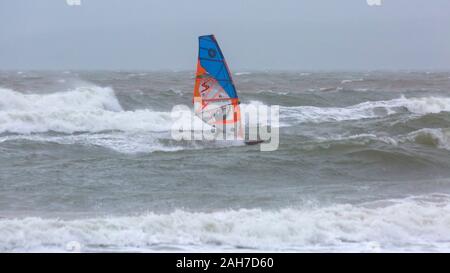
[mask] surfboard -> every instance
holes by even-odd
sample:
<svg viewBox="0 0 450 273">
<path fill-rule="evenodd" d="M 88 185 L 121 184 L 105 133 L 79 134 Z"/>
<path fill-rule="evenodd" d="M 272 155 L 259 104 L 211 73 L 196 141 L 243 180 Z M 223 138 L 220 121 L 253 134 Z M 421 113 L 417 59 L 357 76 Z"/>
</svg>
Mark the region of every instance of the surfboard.
<svg viewBox="0 0 450 273">
<path fill-rule="evenodd" d="M 199 37 L 199 46 L 197 66 L 193 95 L 194 113 L 204 122 L 227 133 L 232 133 L 238 139 L 243 140 L 244 136 L 241 120 L 241 113 L 239 105 L 240 101 L 227 63 L 220 47 L 214 35 L 205 35 Z M 252 141 L 245 144 L 257 144 Z"/>
</svg>

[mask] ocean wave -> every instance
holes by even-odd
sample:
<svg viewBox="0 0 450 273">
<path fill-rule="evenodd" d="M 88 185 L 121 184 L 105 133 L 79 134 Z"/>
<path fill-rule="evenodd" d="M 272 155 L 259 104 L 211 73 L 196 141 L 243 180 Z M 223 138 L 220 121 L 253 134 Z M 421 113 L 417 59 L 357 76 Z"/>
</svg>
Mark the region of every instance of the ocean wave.
<svg viewBox="0 0 450 273">
<path fill-rule="evenodd" d="M 239 76 L 247 75 L 251 75 L 253 73 L 249 72 L 238 72 L 234 73 L 234 75 Z"/>
<path fill-rule="evenodd" d="M 25 94 L 7 89 L 0 89 L 0 123 L 0 133 L 14 133 L 23 134 L 49 132 L 50 131 L 70 134 L 76 132 L 99 132 L 109 130 L 130 131 L 150 131 L 157 132 L 170 130 L 171 122 L 170 112 L 158 112 L 147 109 L 130 111 L 124 111 L 111 88 L 94 87 L 80 87 L 70 91 L 47 94 Z"/>
<path fill-rule="evenodd" d="M 62 144 L 74 144 L 98 146 L 107 148 L 124 153 L 142 153 L 158 151 L 175 151 L 193 148 L 199 148 L 197 144 L 180 143 L 166 140 L 172 140 L 170 133 L 174 126 L 188 130 L 199 132 L 209 128 L 199 118 L 195 117 L 189 107 L 177 108 L 172 111 L 154 111 L 150 109 L 141 109 L 125 111 L 121 106 L 115 94 L 113 89 L 107 87 L 89 86 L 83 86 L 64 92 L 45 94 L 26 94 L 7 89 L 0 89 L 0 94 L 3 98 L 0 102 L 0 135 L 0 143 L 21 140 Z M 246 103 L 241 106 L 246 108 Z"/>
<path fill-rule="evenodd" d="M 257 251 L 411 251 L 450 251 L 450 194 L 432 194 L 401 199 L 379 201 L 357 205 L 341 204 L 325 207 L 286 208 L 277 210 L 245 209 L 210 212 L 191 212 L 180 210 L 167 214 L 148 213 L 140 216 L 110 217 L 68 220 L 31 217 L 0 220 L 0 251 L 67 251 L 77 246 L 79 251 L 166 251 L 171 249 L 189 251 L 195 250 L 214 251 L 227 249 Z"/>
<path fill-rule="evenodd" d="M 296 123 L 316 123 L 366 119 L 373 118 L 377 118 L 399 113 L 406 112 L 419 116 L 433 113 L 450 112 L 450 98 L 442 97 L 431 97 L 409 98 L 403 96 L 397 99 L 378 101 L 369 101 L 346 107 L 322 107 L 308 106 L 280 107 L 281 112 L 280 117 L 288 121 Z"/>
<path fill-rule="evenodd" d="M 328 144 L 332 143 L 337 144 L 348 144 L 350 143 L 355 144 L 366 145 L 373 141 L 386 143 L 384 144 L 397 145 L 398 143 L 398 138 L 394 137 L 386 136 L 382 136 L 374 134 L 358 134 L 354 135 L 336 135 L 325 137 L 318 136 L 314 138 L 313 142 L 314 142 L 320 145 L 325 143 Z"/>
<path fill-rule="evenodd" d="M 86 87 L 79 87 L 69 91 L 47 94 L 26 94 L 8 89 L 0 88 L 0 133 L 9 133 L 24 134 L 50 132 L 56 132 L 70 134 L 78 132 L 89 132 L 96 133 L 104 131 L 141 132 L 169 132 L 172 128 L 173 120 L 171 111 L 154 111 L 150 109 L 124 110 L 116 96 L 113 89 L 107 87 L 90 86 Z M 450 98 L 440 97 L 431 97 L 409 98 L 403 96 L 397 99 L 378 101 L 369 101 L 346 107 L 287 106 L 280 106 L 280 123 L 284 126 L 290 126 L 300 123 L 312 123 L 335 122 L 383 117 L 398 113 L 410 113 L 413 117 L 419 117 L 424 115 L 450 111 Z M 192 124 L 191 112 L 185 109 L 181 116 L 186 124 Z M 250 105 L 256 106 L 265 104 L 257 100 L 241 104 L 243 112 Z M 203 123 L 199 120 L 194 119 L 194 128 L 201 128 Z"/>
<path fill-rule="evenodd" d="M 260 94 L 278 95 L 288 95 L 291 93 L 288 91 L 283 91 L 267 90 L 260 90 L 255 93 Z"/>
<path fill-rule="evenodd" d="M 415 131 L 414 131 L 403 137 L 401 137 L 401 141 L 412 141 L 419 144 L 431 146 L 443 149 L 450 150 L 450 130 L 441 128 L 425 128 Z"/>
<path fill-rule="evenodd" d="M 128 133 L 112 132 L 110 133 L 84 134 L 66 135 L 57 135 L 59 136 L 37 134 L 25 135 L 11 135 L 0 137 L 0 143 L 5 142 L 21 141 L 36 142 L 65 145 L 77 145 L 103 147 L 120 153 L 130 154 L 145 153 L 150 153 L 158 151 L 169 152 L 173 152 L 190 148 L 180 143 L 171 142 L 169 145 L 162 140 L 169 138 L 170 136 L 149 133 L 145 134 L 141 133 Z"/>
<path fill-rule="evenodd" d="M 105 88 L 92 86 L 90 87 L 80 87 L 70 91 L 47 94 L 25 94 L 8 89 L 0 88 L 0 92 L 2 99 L 0 102 L 0 111 L 4 112 L 11 111 L 45 111 L 65 109 L 70 110 L 85 110 L 100 109 L 112 111 L 121 111 L 123 110 L 114 94 L 114 91 L 110 88 Z"/>
<path fill-rule="evenodd" d="M 365 80 L 361 78 L 359 79 L 350 79 L 342 80 L 341 83 L 342 84 L 357 82 L 361 82 Z"/>
<path fill-rule="evenodd" d="M 198 130 L 209 129 L 202 121 L 194 116 L 190 108 L 178 108 L 174 111 L 154 111 L 150 109 L 141 109 L 125 111 L 121 106 L 115 94 L 113 89 L 106 87 L 90 86 L 88 87 L 79 87 L 69 91 L 47 94 L 26 94 L 7 89 L 0 88 L 0 95 L 2 99 L 0 103 L 0 133 L 28 134 L 35 133 L 53 132 L 69 134 L 80 132 L 98 133 L 105 131 L 140 132 L 169 132 L 174 124 L 174 116 L 177 116 L 177 124 L 181 124 L 183 128 Z M 251 102 L 247 104 L 242 104 L 242 109 L 251 104 L 261 105 L 260 102 Z M 173 92 L 178 94 L 177 90 Z M 176 105 L 167 105 L 171 107 Z"/>
<path fill-rule="evenodd" d="M 372 142 L 381 142 L 388 145 L 396 146 L 403 143 L 416 143 L 416 144 L 429 146 L 441 149 L 450 150 L 450 129 L 446 128 L 424 128 L 402 135 L 392 135 L 368 133 L 363 134 L 345 135 L 318 136 L 306 143 L 308 144 L 314 143 L 318 145 L 327 144 L 325 145 L 336 144 L 345 144 L 366 145 Z"/>
</svg>

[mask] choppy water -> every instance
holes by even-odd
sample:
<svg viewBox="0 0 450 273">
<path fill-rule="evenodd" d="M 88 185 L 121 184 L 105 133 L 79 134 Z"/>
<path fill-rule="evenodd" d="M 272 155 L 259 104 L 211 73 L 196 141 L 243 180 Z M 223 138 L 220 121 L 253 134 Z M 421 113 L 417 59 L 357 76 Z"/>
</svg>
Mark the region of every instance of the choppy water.
<svg viewBox="0 0 450 273">
<path fill-rule="evenodd" d="M 74 246 L 81 251 L 406 251 L 450 251 L 450 72 L 369 72 L 363 73 L 237 72 L 234 79 L 244 106 L 253 104 L 280 105 L 280 146 L 276 152 L 260 152 L 257 146 L 228 145 L 221 143 L 176 142 L 170 136 L 172 107 L 177 104 L 190 104 L 194 78 L 191 72 L 78 72 L 68 71 L 48 72 L 13 71 L 0 73 L 0 251 L 67 251 Z"/>
</svg>

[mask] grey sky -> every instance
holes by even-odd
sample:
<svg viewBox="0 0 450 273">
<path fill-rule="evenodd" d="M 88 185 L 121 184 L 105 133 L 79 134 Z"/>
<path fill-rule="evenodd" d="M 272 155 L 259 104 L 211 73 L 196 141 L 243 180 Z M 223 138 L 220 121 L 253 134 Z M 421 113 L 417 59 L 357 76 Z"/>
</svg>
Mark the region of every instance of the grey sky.
<svg viewBox="0 0 450 273">
<path fill-rule="evenodd" d="M 197 35 L 215 33 L 232 70 L 271 69 L 321 70 L 398 69 L 450 69 L 450 0 L 384 0 L 382 7 L 369 7 L 365 0 L 161 0 L 81 0 L 83 5 L 76 7 L 67 5 L 65 0 L 0 0 L 0 69 L 194 69 L 197 55 Z"/>
</svg>

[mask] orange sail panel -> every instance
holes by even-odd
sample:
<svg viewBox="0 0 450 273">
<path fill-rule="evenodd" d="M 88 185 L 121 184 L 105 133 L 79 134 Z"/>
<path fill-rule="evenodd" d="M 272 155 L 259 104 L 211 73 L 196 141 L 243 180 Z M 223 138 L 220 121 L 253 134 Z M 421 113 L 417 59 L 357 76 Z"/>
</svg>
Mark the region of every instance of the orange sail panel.
<svg viewBox="0 0 450 273">
<path fill-rule="evenodd" d="M 227 65 L 221 50 L 214 36 L 213 35 L 199 36 L 199 52 L 195 82 L 193 101 L 195 114 L 208 124 L 223 131 L 235 133 L 236 137 L 242 137 L 242 131 L 240 109 L 238 96 Z"/>
</svg>

